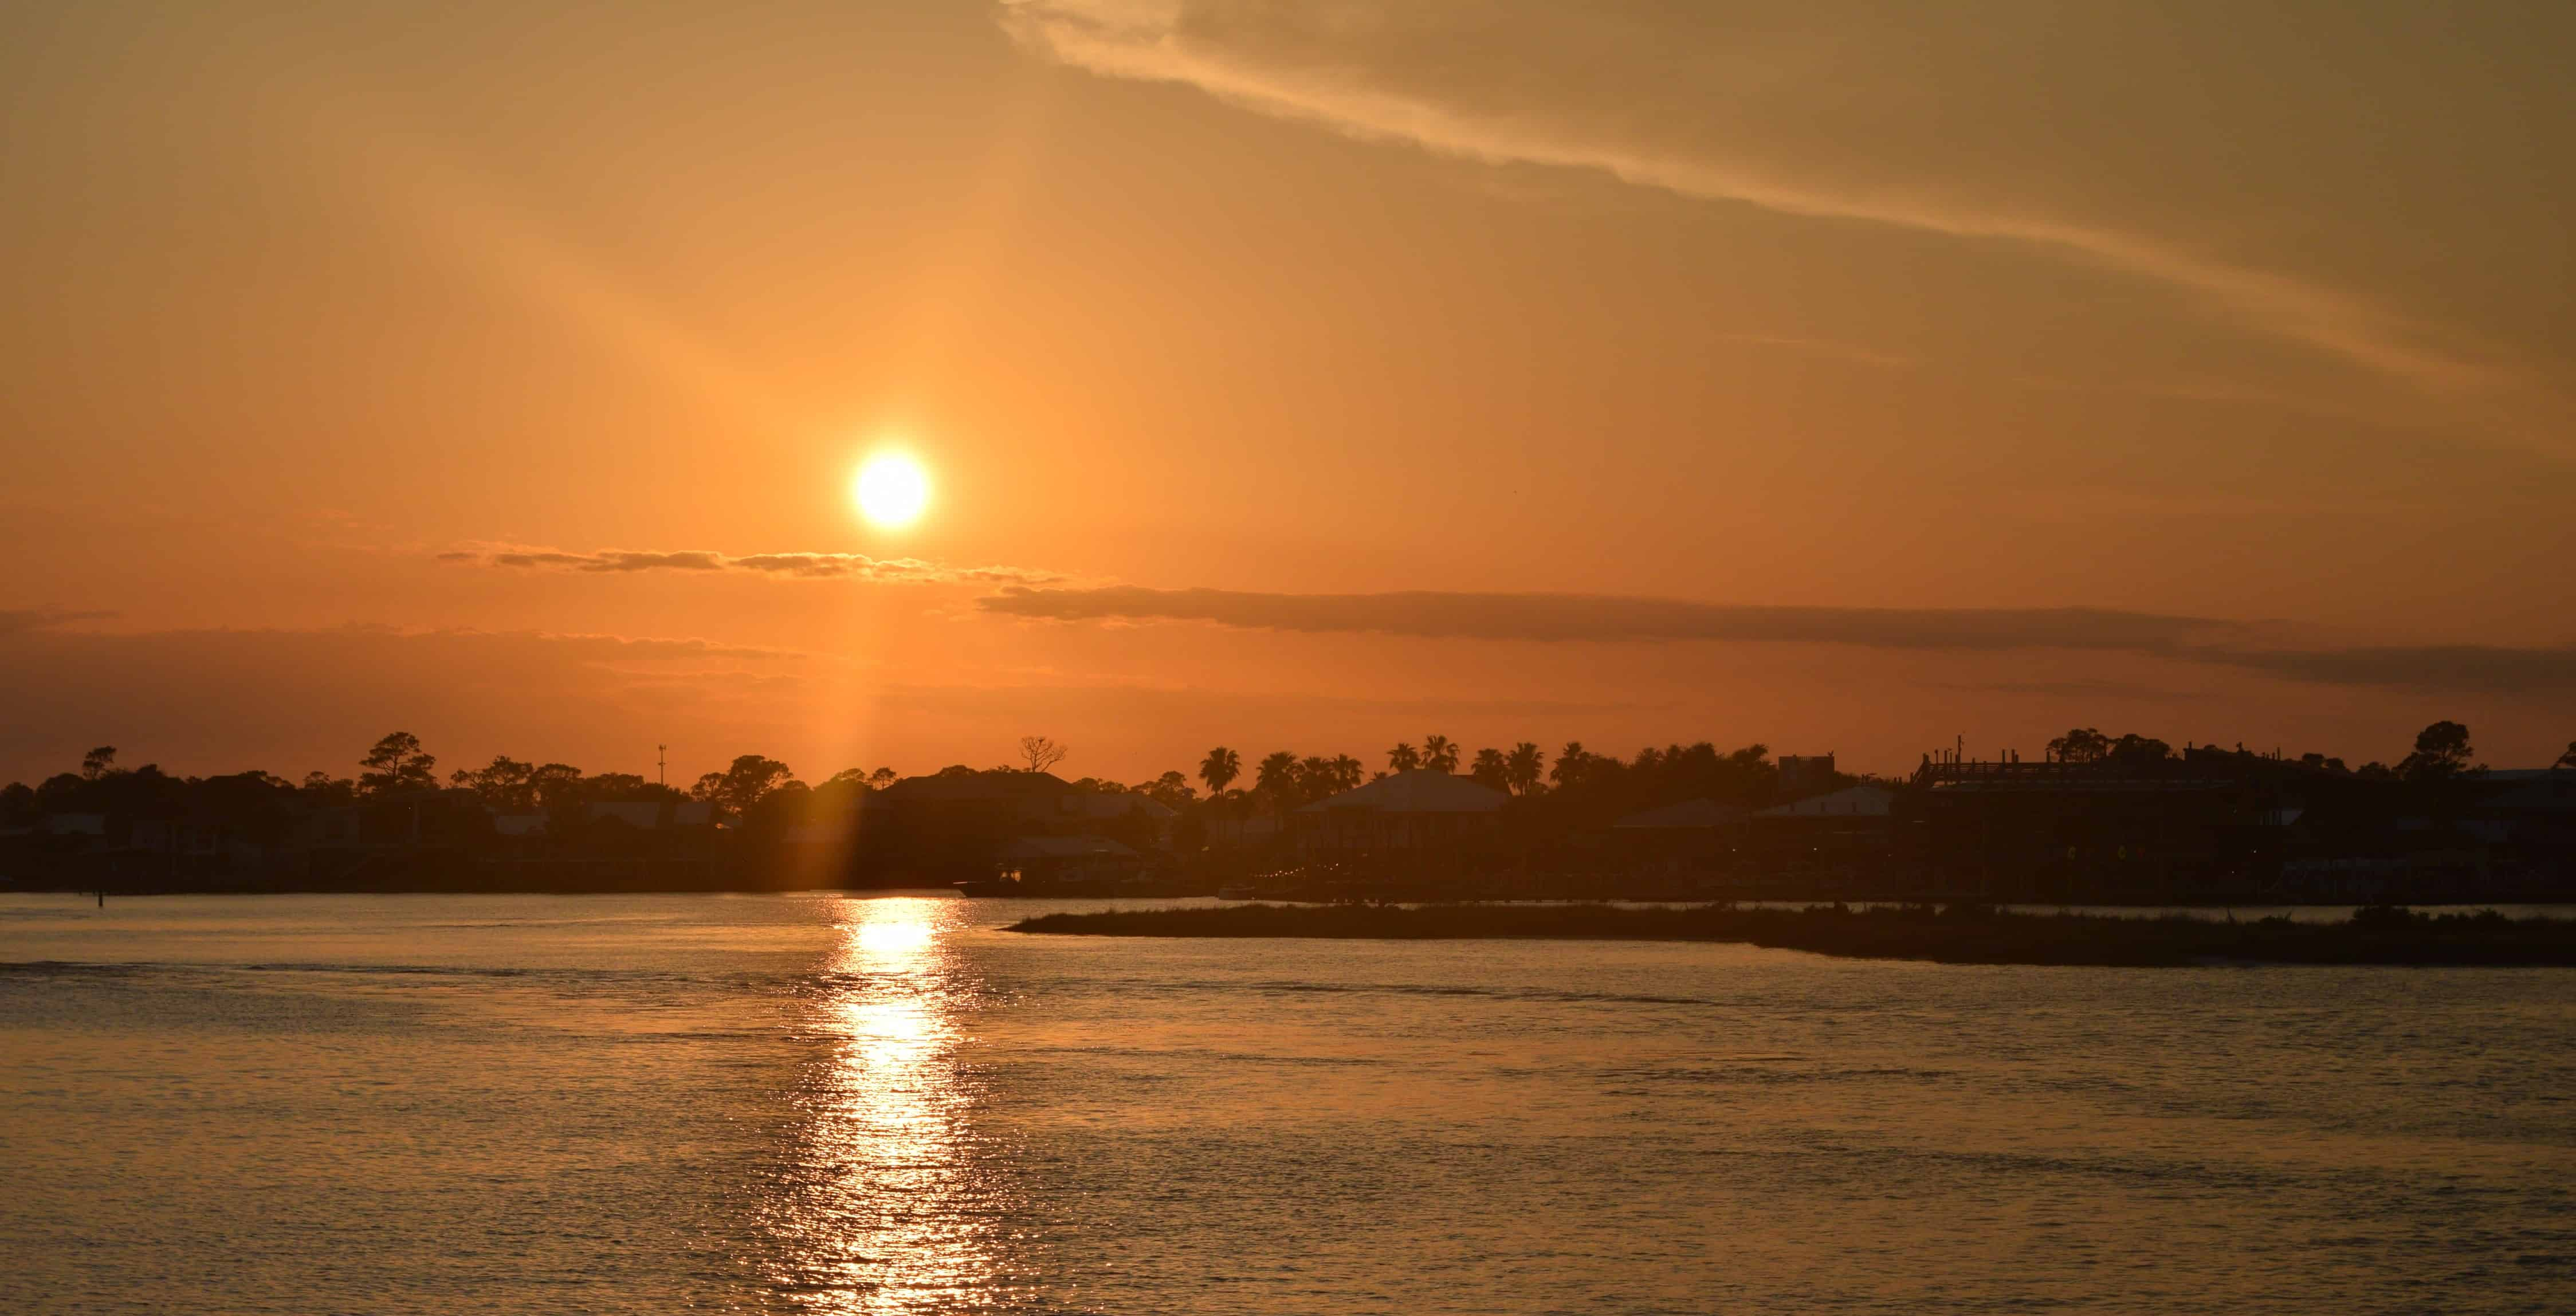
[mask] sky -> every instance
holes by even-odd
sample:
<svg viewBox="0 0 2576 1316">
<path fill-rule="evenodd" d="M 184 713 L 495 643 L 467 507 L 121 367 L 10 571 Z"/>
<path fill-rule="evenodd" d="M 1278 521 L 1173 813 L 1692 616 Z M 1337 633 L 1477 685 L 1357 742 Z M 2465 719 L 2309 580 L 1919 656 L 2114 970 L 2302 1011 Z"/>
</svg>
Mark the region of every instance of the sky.
<svg viewBox="0 0 2576 1316">
<path fill-rule="evenodd" d="M 376 735 L 410 729 L 450 768 L 510 756 L 650 775 L 662 750 L 676 782 L 756 750 L 816 781 L 838 769 L 1004 763 L 1025 733 L 1070 745 L 1063 773 L 1139 780 L 1225 746 L 1363 757 L 1436 732 L 1468 745 L 1754 743 L 1897 773 L 1934 747 L 2028 754 L 2071 726 L 2392 762 L 2433 719 L 2464 720 L 2496 766 L 2544 764 L 2576 737 L 2576 93 L 2576 7 L 2555 3 L 1604 3 L 1200 4 L 1174 0 L 441 6 L 135 2 L 0 7 L 0 552 L 0 781 L 66 770 L 93 744 L 178 772 L 348 770 Z M 872 526 L 852 507 L 852 473 L 888 449 L 927 469 L 933 502 L 910 527 Z"/>
</svg>

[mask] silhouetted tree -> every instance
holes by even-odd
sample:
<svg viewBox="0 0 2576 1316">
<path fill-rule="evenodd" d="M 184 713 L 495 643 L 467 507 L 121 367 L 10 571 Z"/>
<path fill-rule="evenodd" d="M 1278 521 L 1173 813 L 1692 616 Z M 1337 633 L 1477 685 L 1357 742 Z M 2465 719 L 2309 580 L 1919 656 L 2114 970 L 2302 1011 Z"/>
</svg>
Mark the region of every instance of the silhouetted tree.
<svg viewBox="0 0 2576 1316">
<path fill-rule="evenodd" d="M 2557 768 L 2576 769 L 2576 741 L 2571 741 L 2567 749 L 2551 766 Z"/>
<path fill-rule="evenodd" d="M 2434 781 L 2451 779 L 2468 771 L 2474 752 L 2470 742 L 2470 731 L 2464 724 L 2448 721 L 2437 721 L 2420 732 L 2414 741 L 2414 751 L 2398 765 L 2397 772 L 2400 777 L 2412 781 Z"/>
<path fill-rule="evenodd" d="M 2120 736 L 2102 756 L 2126 768 L 2148 768 L 2160 765 L 2172 758 L 2171 748 L 2166 742 L 2131 733 Z"/>
<path fill-rule="evenodd" d="M 361 794 L 377 795 L 393 791 L 428 788 L 437 784 L 434 774 L 435 758 L 424 751 L 418 738 L 411 733 L 398 731 L 382 737 L 361 761 L 362 772 L 356 781 Z"/>
<path fill-rule="evenodd" d="M 1540 787 L 1544 757 L 1540 748 L 1535 742 L 1518 742 L 1505 758 L 1505 778 L 1511 790 L 1516 794 L 1529 795 Z"/>
<path fill-rule="evenodd" d="M 88 751 L 81 760 L 80 774 L 83 779 L 94 781 L 115 771 L 114 762 L 117 751 L 114 746 L 101 746 Z"/>
<path fill-rule="evenodd" d="M 900 780 L 899 774 L 889 766 L 880 766 L 869 774 L 867 782 L 872 789 L 883 789 Z"/>
<path fill-rule="evenodd" d="M 334 778 L 328 772 L 316 769 L 307 773 L 297 788 L 312 804 L 319 806 L 335 806 L 349 804 L 356 798 L 356 782 L 347 778 Z"/>
<path fill-rule="evenodd" d="M 540 808 L 550 809 L 575 802 L 581 796 L 589 794 L 594 798 L 605 798 L 584 790 L 585 778 L 578 767 L 560 762 L 548 762 L 530 770 L 528 782 L 531 797 Z"/>
<path fill-rule="evenodd" d="M 1165 771 L 1152 781 L 1138 786 L 1137 791 L 1171 808 L 1184 809 L 1195 800 L 1196 796 L 1189 784 L 1189 778 L 1178 770 Z"/>
<path fill-rule="evenodd" d="M 689 797 L 683 792 L 659 783 L 647 781 L 638 774 L 603 773 L 556 785 L 538 795 L 538 804 L 549 809 L 591 802 L 681 801 Z M 557 764 L 548 767 L 563 768 L 568 766 Z"/>
<path fill-rule="evenodd" d="M 1299 759 L 1293 752 L 1282 750 L 1267 755 L 1257 764 L 1255 789 L 1267 793 L 1280 800 L 1288 800 L 1296 794 Z"/>
<path fill-rule="evenodd" d="M 1355 789 L 1362 784 L 1366 768 L 1361 760 L 1346 754 L 1334 756 L 1330 763 L 1333 793 L 1340 793 Z"/>
<path fill-rule="evenodd" d="M 725 771 L 704 774 L 690 792 L 693 798 L 713 804 L 721 811 L 735 818 L 743 817 L 766 796 L 792 782 L 792 770 L 784 763 L 755 754 L 737 756 Z"/>
<path fill-rule="evenodd" d="M 1029 773 L 1046 772 L 1064 760 L 1069 755 L 1069 747 L 1060 745 L 1045 736 L 1023 736 L 1020 741 L 1021 756 Z"/>
<path fill-rule="evenodd" d="M 1420 752 L 1410 742 L 1400 742 L 1386 752 L 1390 771 L 1397 772 L 1416 770 L 1423 766 Z"/>
<path fill-rule="evenodd" d="M 1505 757 L 1500 750 L 1488 747 L 1478 751 L 1471 762 L 1469 775 L 1479 783 L 1499 791 L 1508 791 L 1508 770 Z"/>
<path fill-rule="evenodd" d="M 2096 729 L 2077 728 L 2049 741 L 2047 747 L 2048 756 L 2057 761 L 2068 763 L 2092 763 L 2100 761 L 2109 755 L 2113 747 L 2111 739 Z"/>
<path fill-rule="evenodd" d="M 1550 774 L 1550 779 L 1561 788 L 1572 786 L 1581 781 L 1587 769 L 1596 757 L 1586 750 L 1581 741 L 1569 741 L 1560 752 Z"/>
<path fill-rule="evenodd" d="M 491 808 L 523 812 L 534 807 L 536 802 L 531 780 L 535 768 L 532 764 L 496 755 L 489 765 L 480 769 L 457 769 L 449 778 L 453 785 L 473 790 Z"/>
<path fill-rule="evenodd" d="M 1220 796 L 1230 784 L 1240 776 L 1241 762 L 1239 754 L 1230 748 L 1219 746 L 1207 752 L 1198 767 L 1198 775 L 1207 785 L 1211 797 Z"/>
<path fill-rule="evenodd" d="M 1430 770 L 1445 773 L 1454 773 L 1459 765 L 1460 751 L 1457 745 L 1446 736 L 1431 735 L 1425 737 L 1421 766 Z"/>
</svg>

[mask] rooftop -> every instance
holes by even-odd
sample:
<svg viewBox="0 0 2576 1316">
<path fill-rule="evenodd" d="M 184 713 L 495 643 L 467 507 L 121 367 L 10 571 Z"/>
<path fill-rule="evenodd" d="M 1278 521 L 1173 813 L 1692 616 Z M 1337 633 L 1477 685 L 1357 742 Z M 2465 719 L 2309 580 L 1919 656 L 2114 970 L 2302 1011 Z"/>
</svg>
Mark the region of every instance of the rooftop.
<svg viewBox="0 0 2576 1316">
<path fill-rule="evenodd" d="M 1466 777 L 1427 768 L 1394 773 L 1353 790 L 1303 806 L 1297 813 L 1320 813 L 1349 810 L 1399 814 L 1467 814 L 1499 811 L 1508 796 Z"/>
</svg>

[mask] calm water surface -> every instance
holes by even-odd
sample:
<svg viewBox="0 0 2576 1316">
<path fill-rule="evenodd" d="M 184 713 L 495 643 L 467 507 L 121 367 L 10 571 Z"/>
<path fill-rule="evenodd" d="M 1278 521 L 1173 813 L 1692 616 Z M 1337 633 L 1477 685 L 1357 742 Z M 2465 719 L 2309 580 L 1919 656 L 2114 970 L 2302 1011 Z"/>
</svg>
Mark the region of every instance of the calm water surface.
<svg viewBox="0 0 2576 1316">
<path fill-rule="evenodd" d="M 1857 962 L 1715 945 L 1540 942 L 1361 943 L 1025 938 L 994 929 L 1039 907 L 946 897 L 182 897 L 109 902 L 0 896 L 0 1312 L 874 1311 L 879 1312 L 2527 1311 L 2576 1311 L 2576 971 L 1988 968 Z"/>
</svg>

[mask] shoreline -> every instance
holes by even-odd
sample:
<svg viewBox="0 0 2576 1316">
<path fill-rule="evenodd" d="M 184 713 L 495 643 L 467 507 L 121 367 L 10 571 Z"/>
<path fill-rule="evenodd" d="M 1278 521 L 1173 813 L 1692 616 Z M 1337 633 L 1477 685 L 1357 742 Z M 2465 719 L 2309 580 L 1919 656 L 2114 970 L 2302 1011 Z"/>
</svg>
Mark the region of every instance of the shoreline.
<svg viewBox="0 0 2576 1316">
<path fill-rule="evenodd" d="M 1003 930 L 1038 935 L 1379 940 L 1635 940 L 1734 943 L 1842 957 L 1964 964 L 2123 967 L 2182 967 L 2236 964 L 2576 967 L 2576 919 L 2508 917 L 2495 912 L 2430 915 L 2395 907 L 2369 907 L 2340 922 L 2297 921 L 2283 916 L 2232 922 L 2184 915 L 2139 916 L 2008 912 L 1978 905 L 1764 908 L 1719 904 L 1641 909 L 1603 905 L 1254 905 L 1056 913 L 1018 920 Z"/>
</svg>

